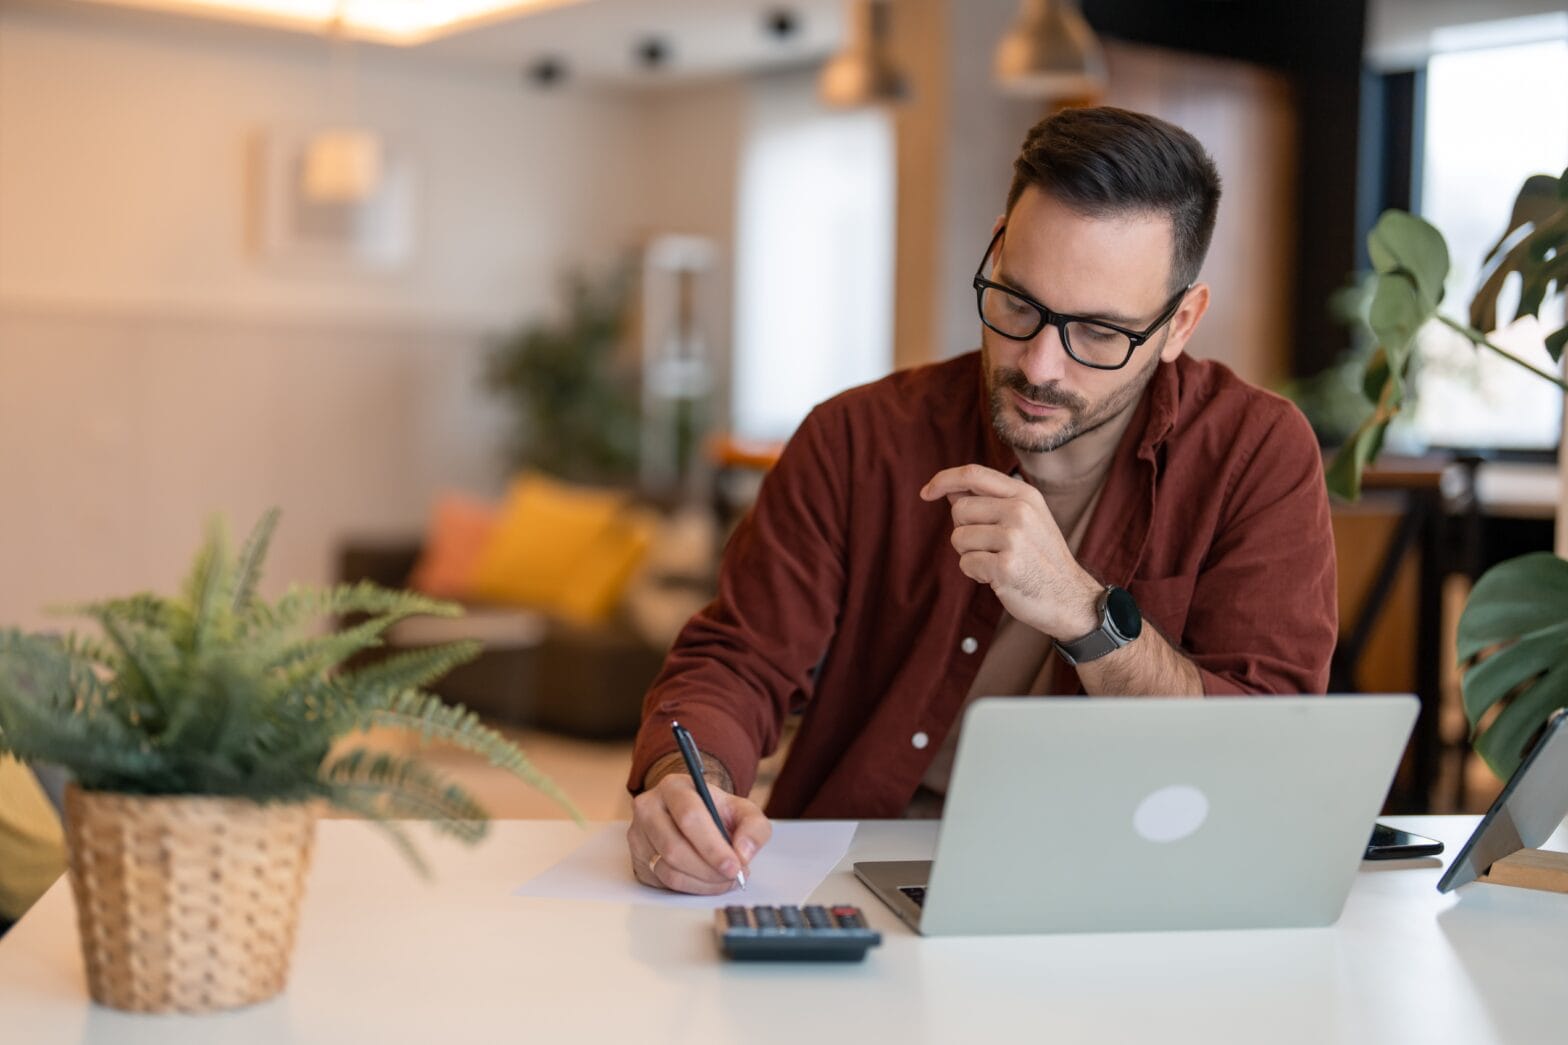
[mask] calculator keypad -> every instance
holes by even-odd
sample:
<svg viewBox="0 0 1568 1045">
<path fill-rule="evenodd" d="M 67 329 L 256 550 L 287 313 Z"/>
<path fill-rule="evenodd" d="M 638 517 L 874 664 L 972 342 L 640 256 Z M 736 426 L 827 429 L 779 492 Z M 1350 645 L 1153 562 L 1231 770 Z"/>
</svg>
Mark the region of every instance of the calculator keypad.
<svg viewBox="0 0 1568 1045">
<path fill-rule="evenodd" d="M 715 912 L 715 929 L 721 949 L 728 958 L 740 960 L 792 960 L 857 961 L 863 959 L 867 950 L 881 943 L 881 935 L 869 928 L 861 911 L 856 907 L 844 905 L 829 907 L 810 905 L 805 907 L 761 905 L 751 907 L 732 905 Z"/>
</svg>

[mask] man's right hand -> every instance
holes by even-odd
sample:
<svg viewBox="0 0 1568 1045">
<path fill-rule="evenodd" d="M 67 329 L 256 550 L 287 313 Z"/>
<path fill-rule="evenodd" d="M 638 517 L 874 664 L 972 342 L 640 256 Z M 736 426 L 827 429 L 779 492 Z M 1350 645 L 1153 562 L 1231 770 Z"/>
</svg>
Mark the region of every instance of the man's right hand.
<svg viewBox="0 0 1568 1045">
<path fill-rule="evenodd" d="M 733 848 L 725 841 L 686 772 L 669 773 L 633 799 L 633 818 L 627 834 L 634 875 L 643 884 L 685 893 L 716 895 L 735 887 L 737 874 L 747 870 L 753 857 L 771 839 L 772 825 L 757 804 L 710 785 L 711 796 L 734 842 Z"/>
</svg>

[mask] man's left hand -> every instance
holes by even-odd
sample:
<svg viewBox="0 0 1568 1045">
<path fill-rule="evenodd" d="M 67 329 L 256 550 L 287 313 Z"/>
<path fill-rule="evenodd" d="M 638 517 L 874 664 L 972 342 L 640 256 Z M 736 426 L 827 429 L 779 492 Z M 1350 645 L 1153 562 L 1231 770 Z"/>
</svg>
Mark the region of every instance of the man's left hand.
<svg viewBox="0 0 1568 1045">
<path fill-rule="evenodd" d="M 1103 588 L 1076 560 L 1040 492 L 1030 483 L 972 463 L 938 472 L 919 493 L 924 501 L 948 498 L 954 527 L 950 542 L 959 554 L 959 569 L 972 580 L 990 585 L 1008 612 L 1015 618 L 1058 641 L 1072 641 L 1094 630 L 1099 623 L 1098 604 Z"/>
</svg>

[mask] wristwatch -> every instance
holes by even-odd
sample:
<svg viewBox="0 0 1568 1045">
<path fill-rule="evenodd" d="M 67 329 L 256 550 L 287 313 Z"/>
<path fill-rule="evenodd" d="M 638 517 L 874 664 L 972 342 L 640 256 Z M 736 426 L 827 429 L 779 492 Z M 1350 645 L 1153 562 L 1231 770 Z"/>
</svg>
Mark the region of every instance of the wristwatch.
<svg viewBox="0 0 1568 1045">
<path fill-rule="evenodd" d="M 1077 665 L 1098 659 L 1130 643 L 1142 633 L 1142 616 L 1132 596 L 1121 587 L 1107 586 L 1099 601 L 1100 626 L 1080 639 L 1068 642 L 1055 642 L 1055 648 L 1070 665 Z"/>
</svg>

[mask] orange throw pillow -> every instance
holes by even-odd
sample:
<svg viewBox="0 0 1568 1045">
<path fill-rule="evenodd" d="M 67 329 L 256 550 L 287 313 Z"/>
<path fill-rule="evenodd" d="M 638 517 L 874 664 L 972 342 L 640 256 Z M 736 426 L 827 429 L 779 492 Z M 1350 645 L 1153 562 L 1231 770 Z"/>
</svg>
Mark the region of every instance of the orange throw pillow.
<svg viewBox="0 0 1568 1045">
<path fill-rule="evenodd" d="M 463 494 L 447 493 L 437 498 L 426 539 L 409 581 L 414 590 L 436 598 L 461 600 L 470 598 L 474 573 L 480 557 L 496 526 L 498 511 L 493 505 Z"/>
</svg>

